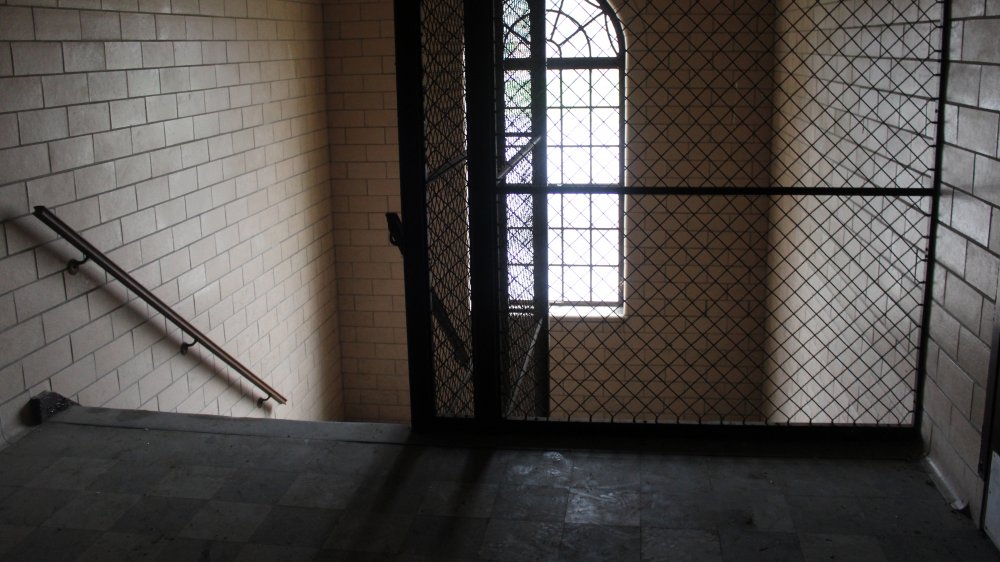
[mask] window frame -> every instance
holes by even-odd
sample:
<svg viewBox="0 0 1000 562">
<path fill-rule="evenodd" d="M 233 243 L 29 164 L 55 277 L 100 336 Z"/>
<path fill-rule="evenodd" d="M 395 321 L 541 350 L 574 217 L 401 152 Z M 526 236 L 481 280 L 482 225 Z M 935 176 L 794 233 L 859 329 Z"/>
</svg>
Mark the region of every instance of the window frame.
<svg viewBox="0 0 1000 562">
<path fill-rule="evenodd" d="M 593 316 L 602 312 L 610 317 L 623 312 L 625 300 L 625 197 L 622 190 L 625 179 L 625 42 L 621 22 L 607 0 L 508 0 L 497 15 L 498 31 L 502 37 L 497 54 L 498 181 L 504 194 L 500 221 L 503 253 L 502 264 L 506 272 L 508 288 L 526 272 L 535 269 L 536 291 L 542 298 L 527 296 L 523 282 L 514 294 L 508 294 L 508 304 L 521 307 L 544 306 L 556 316 Z M 557 183 L 550 180 L 551 147 L 582 149 L 592 163 L 595 146 L 617 151 L 617 165 L 613 172 L 616 182 L 594 183 L 594 167 L 587 169 L 588 183 Z M 561 111 L 586 109 L 588 144 L 549 145 L 550 111 Z M 587 233 L 587 260 L 551 265 L 550 234 L 552 230 Z M 549 213 L 553 199 L 578 195 L 592 199 L 586 206 L 587 223 L 571 225 Z M 588 105 L 563 105 L 563 72 L 586 71 Z M 563 274 L 571 268 L 587 269 L 586 300 L 553 300 L 551 295 L 566 296 Z M 594 115 L 601 109 L 617 113 L 617 142 L 594 143 Z M 593 256 L 593 235 L 615 230 L 616 263 L 599 263 Z M 592 198 L 595 194 L 617 197 L 617 209 L 613 210 L 616 226 L 600 227 Z M 508 208 L 512 197 L 519 193 L 531 193 L 536 199 L 534 217 L 528 222 Z M 594 282 L 600 268 L 614 269 L 615 299 L 595 300 L 601 284 Z M 562 45 L 572 42 L 579 55 L 581 43 L 588 56 L 567 56 L 554 38 L 557 30 L 562 30 Z M 602 71 L 615 72 L 616 79 L 602 88 L 596 87 L 595 75 Z M 528 248 L 523 240 L 528 231 L 536 234 L 534 257 L 517 251 Z M 550 87 L 552 79 L 559 82 L 559 105 L 551 104 Z M 526 12 L 509 12 L 507 7 L 522 4 Z M 552 20 L 568 22 L 565 27 L 549 26 Z M 552 291 L 552 280 L 560 278 L 559 291 Z M 564 10 L 569 2 L 577 20 Z M 540 237 L 536 231 L 543 222 L 544 230 Z M 603 287 L 609 293 L 612 287 L 606 282 Z M 559 180 L 567 179 L 560 168 Z"/>
<path fill-rule="evenodd" d="M 593 144 L 594 116 L 596 110 L 609 108 L 594 102 L 594 73 L 600 71 L 616 71 L 618 130 L 616 183 L 554 183 L 550 180 L 552 167 L 547 165 L 545 192 L 547 208 L 552 209 L 552 199 L 558 196 L 560 205 L 564 204 L 566 195 L 579 195 L 591 198 L 587 205 L 587 225 L 567 227 L 560 218 L 558 227 L 554 227 L 551 212 L 546 225 L 547 234 L 553 230 L 586 232 L 591 242 L 587 265 L 561 263 L 553 266 L 551 248 L 546 258 L 546 274 L 549 285 L 548 305 L 555 316 L 622 316 L 625 303 L 625 195 L 620 191 L 625 183 L 625 40 L 620 20 L 607 0 L 543 0 L 545 4 L 546 39 L 545 56 L 546 91 L 541 94 L 545 96 L 546 126 L 543 148 L 547 162 L 551 162 L 550 147 L 582 146 L 578 145 L 552 145 L 549 138 L 549 113 L 555 109 L 561 113 L 570 108 L 581 109 L 577 106 L 557 105 L 553 104 L 549 96 L 553 80 L 557 80 L 561 90 L 563 83 L 563 71 L 587 71 L 589 84 L 587 105 L 591 145 L 584 145 L 592 153 L 597 145 Z M 593 196 L 602 194 L 617 195 L 617 264 L 612 266 L 595 263 L 593 251 L 593 236 L 611 229 L 595 226 Z M 553 20 L 558 24 L 561 19 L 579 27 L 575 32 L 562 34 L 564 44 L 574 35 L 582 33 L 586 37 L 588 54 L 593 55 L 594 39 L 587 32 L 587 26 L 598 20 L 604 20 L 599 29 L 607 35 L 614 56 L 565 57 L 559 44 L 554 43 L 557 29 L 548 25 Z M 565 275 L 552 276 L 553 268 L 562 268 L 564 273 L 569 267 L 585 267 L 589 269 L 588 300 L 553 300 L 553 294 L 565 295 Z M 594 270 L 604 267 L 616 267 L 617 298 L 613 300 L 595 300 Z M 591 11 L 589 20 L 582 24 L 567 13 L 565 7 L 567 2 L 574 2 L 583 9 Z M 559 278 L 561 286 L 556 292 L 551 284 L 553 277 Z M 563 248 L 560 254 L 565 255 L 565 236 L 561 236 Z M 592 167 L 588 175 L 592 181 L 594 176 Z M 561 51 L 554 57 L 553 51 Z"/>
</svg>

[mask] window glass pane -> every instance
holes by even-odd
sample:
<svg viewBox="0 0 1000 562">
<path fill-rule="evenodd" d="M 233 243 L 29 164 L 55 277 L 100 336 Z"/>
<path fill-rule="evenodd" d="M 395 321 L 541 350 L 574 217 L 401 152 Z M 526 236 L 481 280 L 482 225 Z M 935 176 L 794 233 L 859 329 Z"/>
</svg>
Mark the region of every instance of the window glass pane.
<svg viewBox="0 0 1000 562">
<path fill-rule="evenodd" d="M 563 145 L 562 124 L 562 110 L 558 108 L 549 108 L 547 111 L 547 144 L 551 146 Z"/>
<path fill-rule="evenodd" d="M 594 265 L 618 266 L 620 260 L 619 255 L 619 230 L 595 230 L 591 232 L 592 248 L 592 257 Z"/>
<path fill-rule="evenodd" d="M 619 133 L 620 129 L 620 119 L 618 109 L 598 108 L 592 109 L 591 120 L 593 144 L 611 146 L 618 148 L 621 141 Z"/>
<path fill-rule="evenodd" d="M 521 185 L 526 185 L 531 184 L 533 175 L 532 155 L 529 153 L 515 165 L 507 175 L 505 180 L 508 184 Z"/>
<path fill-rule="evenodd" d="M 523 265 L 533 263 L 533 248 L 532 231 L 529 229 L 511 229 L 508 234 L 508 262 L 513 265 Z"/>
<path fill-rule="evenodd" d="M 574 57 L 616 57 L 619 46 L 615 29 L 597 0 L 546 0 L 547 38 L 547 57 L 563 59 L 560 64 L 569 68 L 547 71 L 546 151 L 547 155 L 547 184 L 552 185 L 620 185 L 622 179 L 621 144 L 621 76 L 616 62 L 608 62 L 616 68 L 584 68 L 593 64 L 593 59 L 574 68 Z M 549 297 L 551 302 L 620 304 L 621 295 L 621 196 L 617 194 L 548 194 L 548 226 Z"/>
<path fill-rule="evenodd" d="M 548 224 L 550 228 L 558 228 L 563 225 L 562 208 L 562 195 L 547 195 L 548 207 Z"/>
<path fill-rule="evenodd" d="M 519 70 L 505 71 L 504 86 L 505 100 L 506 108 L 519 107 L 523 108 L 531 106 L 531 79 L 529 71 Z"/>
<path fill-rule="evenodd" d="M 550 228 L 548 231 L 548 260 L 550 264 L 563 264 L 563 230 L 555 228 Z"/>
<path fill-rule="evenodd" d="M 560 184 L 564 183 L 562 160 L 562 150 L 554 145 L 547 148 L 547 162 L 548 184 Z"/>
<path fill-rule="evenodd" d="M 592 273 L 592 299 L 596 301 L 615 302 L 620 298 L 619 293 L 620 274 L 617 267 L 594 267 Z"/>
<path fill-rule="evenodd" d="M 618 184 L 620 176 L 620 155 L 618 146 L 612 147 L 596 147 L 592 149 L 590 163 L 592 168 L 591 179 L 593 183 L 602 184 Z"/>
<path fill-rule="evenodd" d="M 562 134 L 564 139 L 563 145 L 571 145 L 582 146 L 590 144 L 591 129 L 590 125 L 591 117 L 591 109 L 579 108 L 581 109 L 569 109 L 563 110 Z"/>
<path fill-rule="evenodd" d="M 619 196 L 612 194 L 596 194 L 592 196 L 592 227 L 597 228 L 609 228 L 618 229 L 620 225 L 620 215 L 621 211 L 619 203 Z"/>
<path fill-rule="evenodd" d="M 588 70 L 581 70 L 574 69 L 561 71 L 562 92 L 560 104 L 566 107 L 590 107 L 590 90 L 591 88 Z"/>
<path fill-rule="evenodd" d="M 564 224 L 569 227 L 585 228 L 590 225 L 590 196 L 583 194 L 566 194 L 558 197 L 562 197 L 562 215 Z"/>
<path fill-rule="evenodd" d="M 619 84 L 619 71 L 616 69 L 599 69 L 592 71 L 592 76 L 591 83 L 593 96 L 592 101 L 595 106 L 603 106 L 612 107 L 617 109 L 620 105 Z"/>
<path fill-rule="evenodd" d="M 518 266 L 512 265 L 508 267 L 508 294 L 511 300 L 516 301 L 530 300 L 534 294 L 534 285 L 533 268 L 529 266 Z"/>
<path fill-rule="evenodd" d="M 566 38 L 561 46 L 562 56 L 567 57 L 588 57 L 593 56 L 589 41 L 587 35 L 581 30 L 571 34 Z"/>
<path fill-rule="evenodd" d="M 613 25 L 596 0 L 549 0 L 546 4 L 547 11 L 546 15 L 549 39 L 547 43 L 547 57 L 614 57 L 618 52 L 618 44 Z"/>
<path fill-rule="evenodd" d="M 589 231 L 583 230 L 572 230 L 568 229 L 563 231 L 565 243 L 564 250 L 564 259 L 566 264 L 571 265 L 588 265 L 591 260 L 591 251 Z"/>
<path fill-rule="evenodd" d="M 591 277 L 590 275 L 591 267 L 587 266 L 569 266 L 563 268 L 564 300 L 569 301 L 591 301 Z"/>
<path fill-rule="evenodd" d="M 583 147 L 565 147 L 562 152 L 563 153 L 562 172 L 562 183 L 575 184 L 586 184 L 591 183 L 591 152 L 589 148 Z"/>
<path fill-rule="evenodd" d="M 530 29 L 529 6 L 526 0 L 505 0 L 503 17 L 504 25 L 504 56 L 508 58 L 526 58 L 530 56 Z"/>
<path fill-rule="evenodd" d="M 505 114 L 505 133 L 522 133 L 531 131 L 531 117 L 529 109 L 512 108 L 508 108 Z"/>
<path fill-rule="evenodd" d="M 531 195 L 519 194 L 511 194 L 506 197 L 507 215 L 508 228 L 526 227 L 530 228 L 533 222 L 533 203 Z"/>
<path fill-rule="evenodd" d="M 550 107 L 558 107 L 563 105 L 562 100 L 562 70 L 547 70 L 547 105 Z"/>
<path fill-rule="evenodd" d="M 563 288 L 562 272 L 563 268 L 558 266 L 554 266 L 549 268 L 548 278 L 549 300 L 555 302 L 565 301 L 566 299 Z"/>
</svg>

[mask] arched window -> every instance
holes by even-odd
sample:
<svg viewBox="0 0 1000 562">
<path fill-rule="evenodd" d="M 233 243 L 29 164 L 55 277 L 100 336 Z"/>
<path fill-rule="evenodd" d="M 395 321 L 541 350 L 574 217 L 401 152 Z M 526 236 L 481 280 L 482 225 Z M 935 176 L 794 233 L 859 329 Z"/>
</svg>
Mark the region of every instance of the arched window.
<svg viewBox="0 0 1000 562">
<path fill-rule="evenodd" d="M 606 192 L 623 184 L 623 101 L 624 49 L 621 26 L 606 0 L 507 0 L 503 1 L 502 97 L 504 108 L 502 152 L 506 160 L 514 160 L 529 147 L 531 156 L 518 161 L 503 180 L 509 185 L 530 185 L 545 187 L 548 231 L 547 274 L 548 300 L 553 307 L 621 306 L 623 302 L 622 196 Z M 529 248 L 536 221 L 531 211 L 535 201 L 517 194 L 506 199 L 508 277 L 512 301 L 523 301 L 530 293 L 531 272 L 537 265 Z M 532 27 L 531 10 L 544 10 L 543 33 Z M 545 141 L 533 146 L 531 141 L 541 136 Z M 536 88 L 540 76 L 545 87 Z M 531 40 L 545 38 L 533 47 Z"/>
<path fill-rule="evenodd" d="M 623 301 L 623 197 L 617 194 L 589 194 L 585 191 L 621 186 L 624 180 L 623 155 L 624 107 L 623 102 L 624 49 L 620 24 L 606 0 L 546 0 L 546 98 L 547 116 L 546 137 L 547 183 L 553 189 L 548 196 L 549 256 L 549 300 L 553 305 L 582 306 L 620 306 Z"/>
</svg>

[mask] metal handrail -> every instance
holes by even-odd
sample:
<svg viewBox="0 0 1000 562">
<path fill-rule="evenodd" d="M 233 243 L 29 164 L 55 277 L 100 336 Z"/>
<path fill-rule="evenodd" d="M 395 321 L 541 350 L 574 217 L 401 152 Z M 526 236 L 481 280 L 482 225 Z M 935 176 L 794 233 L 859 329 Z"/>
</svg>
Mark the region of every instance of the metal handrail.
<svg viewBox="0 0 1000 562">
<path fill-rule="evenodd" d="M 84 238 L 77 232 L 44 206 L 35 206 L 33 213 L 38 219 L 60 235 L 84 255 L 82 260 L 70 260 L 67 269 L 68 273 L 75 274 L 81 264 L 92 260 L 193 339 L 190 343 L 182 341 L 180 353 L 184 354 L 193 345 L 200 344 L 265 393 L 268 398 L 259 398 L 257 403 L 260 407 L 264 401 L 272 398 L 280 404 L 287 404 L 287 399 L 190 323 Z"/>
</svg>

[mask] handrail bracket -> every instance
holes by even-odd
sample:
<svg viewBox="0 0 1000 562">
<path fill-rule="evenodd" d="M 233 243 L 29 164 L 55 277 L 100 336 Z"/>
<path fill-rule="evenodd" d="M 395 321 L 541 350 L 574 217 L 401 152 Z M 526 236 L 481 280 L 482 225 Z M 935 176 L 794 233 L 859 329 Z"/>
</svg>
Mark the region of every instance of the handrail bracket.
<svg viewBox="0 0 1000 562">
<path fill-rule="evenodd" d="M 85 255 L 80 260 L 74 259 L 70 259 L 67 263 L 66 272 L 72 275 L 76 275 L 79 271 L 80 266 L 88 262 L 90 258 Z"/>
</svg>

